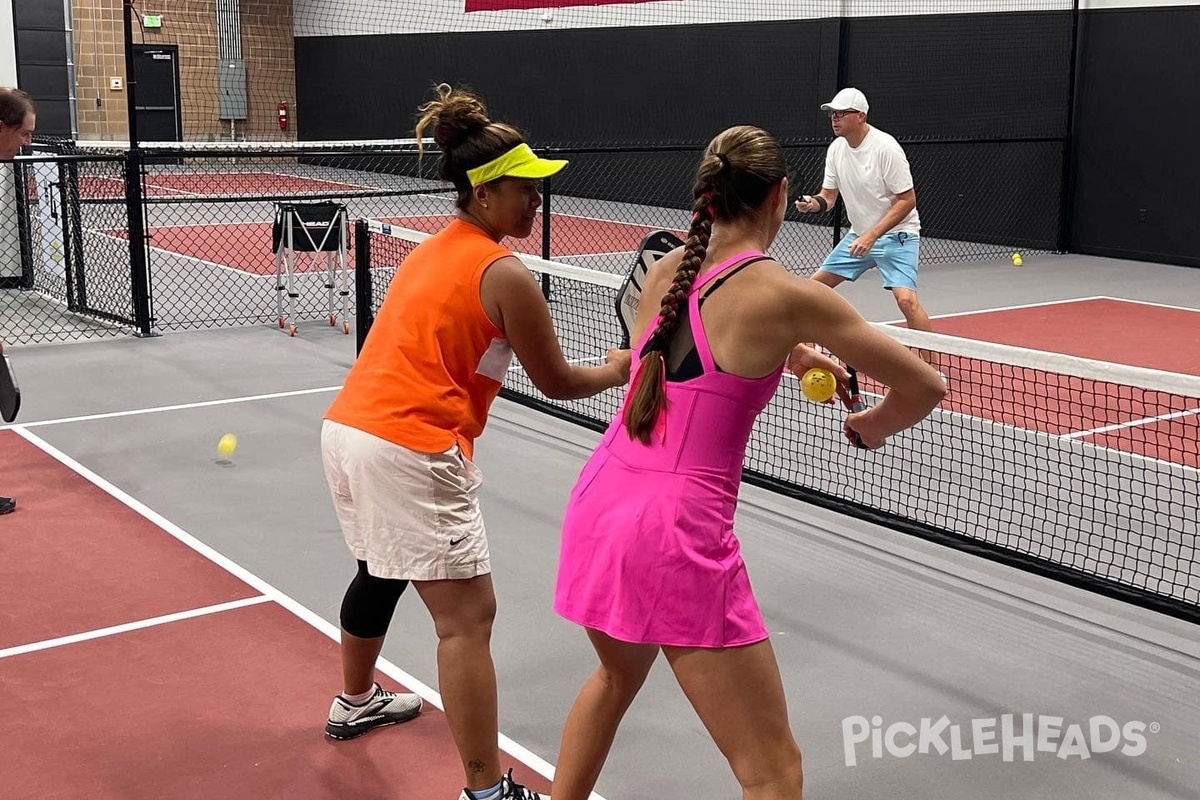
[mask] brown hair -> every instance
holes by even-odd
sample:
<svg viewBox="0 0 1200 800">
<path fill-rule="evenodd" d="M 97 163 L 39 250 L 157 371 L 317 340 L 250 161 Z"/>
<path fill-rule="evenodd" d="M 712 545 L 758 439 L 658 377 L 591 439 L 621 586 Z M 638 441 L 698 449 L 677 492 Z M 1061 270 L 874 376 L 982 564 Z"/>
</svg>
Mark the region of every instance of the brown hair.
<svg viewBox="0 0 1200 800">
<path fill-rule="evenodd" d="M 680 323 L 680 314 L 687 314 L 687 299 L 699 270 L 705 259 L 714 220 L 733 220 L 758 214 L 771 188 L 787 175 L 787 166 L 782 149 L 773 137 L 761 128 L 737 125 L 722 132 L 710 142 L 700 161 L 693 190 L 692 217 L 683 257 L 667 292 L 662 299 L 656 325 L 640 364 L 636 385 L 626 406 L 623 420 L 630 437 L 648 444 L 654 426 L 666 405 L 664 353 Z"/>
<path fill-rule="evenodd" d="M 512 126 L 490 120 L 483 101 L 465 88 L 454 89 L 445 83 L 434 85 L 437 98 L 419 106 L 420 117 L 415 129 L 419 153 L 423 152 L 422 134 L 428 126 L 433 125 L 433 140 L 441 150 L 438 173 L 440 179 L 452 182 L 459 193 L 455 205 L 465 211 L 471 197 L 471 184 L 467 174 L 468 170 L 483 165 L 525 142 L 521 133 Z"/>
<path fill-rule="evenodd" d="M 0 87 L 0 122 L 11 127 L 18 127 L 23 126 L 27 115 L 35 111 L 34 102 L 29 94 L 19 89 Z"/>
</svg>

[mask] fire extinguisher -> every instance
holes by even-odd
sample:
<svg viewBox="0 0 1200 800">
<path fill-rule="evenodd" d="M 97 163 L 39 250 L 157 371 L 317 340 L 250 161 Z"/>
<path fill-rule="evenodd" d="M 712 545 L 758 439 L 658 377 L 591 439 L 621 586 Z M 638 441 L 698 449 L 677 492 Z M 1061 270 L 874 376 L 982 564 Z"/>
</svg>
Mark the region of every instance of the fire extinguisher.
<svg viewBox="0 0 1200 800">
<path fill-rule="evenodd" d="M 278 119 L 279 129 L 285 132 L 288 128 L 288 120 L 289 114 L 288 105 L 285 101 L 278 104 Z"/>
</svg>

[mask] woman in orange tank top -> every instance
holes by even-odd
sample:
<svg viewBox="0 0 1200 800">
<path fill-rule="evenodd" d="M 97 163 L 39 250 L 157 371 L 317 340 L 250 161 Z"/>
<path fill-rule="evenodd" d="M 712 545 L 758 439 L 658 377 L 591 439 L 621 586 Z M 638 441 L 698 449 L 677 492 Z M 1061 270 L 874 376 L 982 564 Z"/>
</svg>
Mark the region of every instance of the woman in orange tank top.
<svg viewBox="0 0 1200 800">
<path fill-rule="evenodd" d="M 530 235 L 541 200 L 538 181 L 560 171 L 568 162 L 538 158 L 512 126 L 490 120 L 480 99 L 441 84 L 436 99 L 422 106 L 417 138 L 428 128 L 440 149 L 439 176 L 458 190 L 456 219 L 408 255 L 391 286 L 356 362 L 326 415 L 322 431 L 322 459 L 342 531 L 359 567 L 341 608 L 343 692 L 333 699 L 325 732 L 342 740 L 417 716 L 420 698 L 386 691 L 374 680 L 375 664 L 400 595 L 411 581 L 434 621 L 438 639 L 438 674 L 445 712 L 463 765 L 466 785 L 461 800 L 534 800 L 537 796 L 502 773 L 499 759 L 496 680 L 489 647 L 496 605 L 486 536 L 476 494 L 482 477 L 471 460 L 475 438 L 481 433 L 513 353 L 537 388 L 551 399 L 586 397 L 627 383 L 630 359 L 628 350 L 609 350 L 605 365 L 573 366 L 563 356 L 541 288 L 529 270 L 500 242 Z"/>
</svg>

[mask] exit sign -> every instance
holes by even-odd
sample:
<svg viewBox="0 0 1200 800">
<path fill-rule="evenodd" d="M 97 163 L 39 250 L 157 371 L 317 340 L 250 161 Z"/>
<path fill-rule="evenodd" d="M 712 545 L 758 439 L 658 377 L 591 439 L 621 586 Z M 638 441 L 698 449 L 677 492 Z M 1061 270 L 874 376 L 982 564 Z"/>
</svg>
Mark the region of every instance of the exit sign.
<svg viewBox="0 0 1200 800">
<path fill-rule="evenodd" d="M 146 28 L 162 28 L 162 15 L 150 15 L 148 14 L 143 16 L 143 23 Z"/>
</svg>

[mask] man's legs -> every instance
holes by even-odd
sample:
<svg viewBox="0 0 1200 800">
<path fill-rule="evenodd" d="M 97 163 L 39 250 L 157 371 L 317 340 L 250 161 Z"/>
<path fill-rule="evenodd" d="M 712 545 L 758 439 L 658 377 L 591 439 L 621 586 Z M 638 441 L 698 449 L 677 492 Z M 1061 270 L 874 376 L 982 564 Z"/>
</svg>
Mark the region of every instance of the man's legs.
<svg viewBox="0 0 1200 800">
<path fill-rule="evenodd" d="M 916 282 L 920 248 L 920 236 L 901 232 L 886 235 L 880 239 L 873 251 L 877 251 L 876 260 L 885 287 L 892 292 L 898 308 L 904 317 L 908 328 L 921 331 L 932 332 L 933 328 L 929 317 L 918 298 Z M 936 370 L 940 367 L 936 352 L 920 349 L 917 354 Z"/>
<path fill-rule="evenodd" d="M 885 288 L 891 291 L 910 329 L 926 331 L 933 331 L 930 319 L 919 301 L 917 293 L 917 276 L 920 248 L 920 236 L 901 232 L 888 234 L 878 240 L 872 250 Z"/>
<path fill-rule="evenodd" d="M 827 271 L 822 268 L 817 271 L 810 279 L 833 288 L 839 285 L 847 279 L 837 274 Z"/>
<path fill-rule="evenodd" d="M 933 330 L 930 318 L 920 302 L 916 290 L 900 287 L 892 287 L 892 292 L 898 307 L 905 319 L 909 329 L 932 332 Z"/>
<path fill-rule="evenodd" d="M 856 233 L 844 236 L 827 256 L 816 273 L 812 275 L 812 279 L 827 286 L 835 287 L 847 280 L 854 281 L 875 263 L 870 256 L 859 258 L 851 255 L 849 251 L 850 245 L 858 238 Z"/>
</svg>

